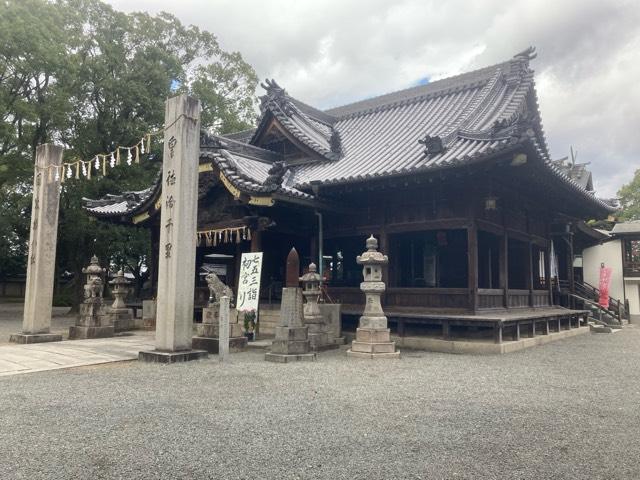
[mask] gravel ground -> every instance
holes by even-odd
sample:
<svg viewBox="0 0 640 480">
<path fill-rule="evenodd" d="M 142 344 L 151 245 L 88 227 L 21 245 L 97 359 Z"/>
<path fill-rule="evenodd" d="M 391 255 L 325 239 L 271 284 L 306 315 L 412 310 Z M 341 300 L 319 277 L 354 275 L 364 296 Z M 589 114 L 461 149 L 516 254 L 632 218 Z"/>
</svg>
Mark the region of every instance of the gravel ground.
<svg viewBox="0 0 640 480">
<path fill-rule="evenodd" d="M 474 356 L 405 351 L 400 361 L 371 361 L 346 358 L 344 351 L 323 352 L 316 363 L 276 364 L 265 362 L 259 352 L 234 353 L 230 361 L 221 365 L 215 356 L 205 361 L 166 366 L 133 362 L 0 378 L 0 479 L 158 479 L 209 478 L 232 479 L 553 479 L 640 479 L 640 329 L 636 326 L 615 334 L 585 335 L 503 356 Z"/>
<path fill-rule="evenodd" d="M 9 338 L 11 334 L 19 333 L 22 329 L 23 307 L 23 303 L 0 303 L 0 345 L 9 343 Z M 75 324 L 75 315 L 68 315 L 70 307 L 53 307 L 52 323 L 51 328 L 52 333 L 62 334 L 64 338 L 68 338 L 68 327 Z"/>
</svg>

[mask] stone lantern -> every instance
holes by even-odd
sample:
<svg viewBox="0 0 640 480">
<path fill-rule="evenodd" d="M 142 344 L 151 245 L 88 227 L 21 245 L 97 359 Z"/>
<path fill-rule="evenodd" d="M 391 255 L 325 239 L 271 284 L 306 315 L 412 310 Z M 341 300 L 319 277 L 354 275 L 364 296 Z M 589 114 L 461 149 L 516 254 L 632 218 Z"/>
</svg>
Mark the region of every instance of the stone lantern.
<svg viewBox="0 0 640 480">
<path fill-rule="evenodd" d="M 89 265 L 82 270 L 87 279 L 84 288 L 84 300 L 80 307 L 80 315 L 77 320 L 76 325 L 70 327 L 69 334 L 69 339 L 80 339 L 110 337 L 114 335 L 114 327 L 109 315 L 105 314 L 104 310 L 103 300 L 104 284 L 103 279 L 106 269 L 100 267 L 97 256 L 93 255 Z"/>
<path fill-rule="evenodd" d="M 125 277 L 123 270 L 119 270 L 113 280 L 109 282 L 114 299 L 112 304 L 108 311 L 108 315 L 110 319 L 110 323 L 113 324 L 116 332 L 134 329 L 138 327 L 136 323 L 131 310 L 127 308 L 124 300 L 128 293 L 130 283 Z"/>
<path fill-rule="evenodd" d="M 126 305 L 124 299 L 128 293 L 128 285 L 131 283 L 125 278 L 123 270 L 119 270 L 113 280 L 108 283 L 111 285 L 111 290 L 114 297 L 114 301 L 110 308 L 115 309 L 122 309 L 126 308 Z"/>
<path fill-rule="evenodd" d="M 388 257 L 377 251 L 378 245 L 377 239 L 372 236 L 366 241 L 366 251 L 356 258 L 357 263 L 363 265 L 363 275 L 364 279 L 360 286 L 361 290 L 365 293 L 365 306 L 363 314 L 360 318 L 355 340 L 352 343 L 351 349 L 347 352 L 349 356 L 369 358 L 399 358 L 400 352 L 395 350 L 395 343 L 390 341 L 390 332 L 387 326 L 387 320 L 381 305 L 381 296 L 385 289 L 385 284 L 382 280 L 382 267 L 388 263 Z"/>
<path fill-rule="evenodd" d="M 320 285 L 321 283 L 321 278 L 317 271 L 317 267 L 314 263 L 310 263 L 308 271 L 299 279 L 303 286 L 302 293 L 305 299 L 305 303 L 303 308 L 304 318 L 304 323 L 308 326 L 309 330 L 308 334 L 310 342 L 311 348 L 315 350 L 319 350 L 334 346 L 330 344 L 329 339 L 328 326 L 320 310 L 318 303 L 321 293 Z"/>
</svg>

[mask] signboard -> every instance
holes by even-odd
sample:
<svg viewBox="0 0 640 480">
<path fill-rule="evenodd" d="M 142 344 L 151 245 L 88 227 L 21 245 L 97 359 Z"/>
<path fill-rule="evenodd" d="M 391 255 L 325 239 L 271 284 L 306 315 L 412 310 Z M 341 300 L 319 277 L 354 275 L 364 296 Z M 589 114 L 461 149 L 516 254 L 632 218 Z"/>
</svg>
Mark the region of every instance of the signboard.
<svg viewBox="0 0 640 480">
<path fill-rule="evenodd" d="M 609 290 L 611 278 L 612 270 L 610 267 L 605 267 L 603 263 L 600 269 L 599 286 L 599 290 L 600 294 L 599 299 L 599 305 L 605 308 L 609 308 Z"/>
<path fill-rule="evenodd" d="M 238 289 L 236 303 L 236 308 L 239 312 L 254 311 L 258 310 L 260 287 L 262 259 L 264 253 L 260 252 L 253 252 L 251 253 L 243 253 L 241 259 Z"/>
</svg>

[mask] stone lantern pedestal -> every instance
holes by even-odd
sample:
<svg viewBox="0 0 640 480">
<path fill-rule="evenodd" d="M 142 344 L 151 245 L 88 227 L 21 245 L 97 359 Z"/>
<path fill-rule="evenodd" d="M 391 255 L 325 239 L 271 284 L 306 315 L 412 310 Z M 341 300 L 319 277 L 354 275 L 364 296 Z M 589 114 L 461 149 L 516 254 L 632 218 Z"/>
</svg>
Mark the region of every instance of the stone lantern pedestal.
<svg viewBox="0 0 640 480">
<path fill-rule="evenodd" d="M 220 317 L 220 304 L 219 303 L 203 308 L 202 324 L 196 324 L 197 336 L 192 337 L 192 345 L 194 349 L 206 350 L 208 353 L 219 354 L 219 349 L 220 329 L 219 325 Z M 248 343 L 247 339 L 243 334 L 242 325 L 238 323 L 238 313 L 234 307 L 229 310 L 229 352 L 232 353 L 246 351 Z"/>
<path fill-rule="evenodd" d="M 75 325 L 70 327 L 69 332 L 69 339 L 105 338 L 114 336 L 114 327 L 108 315 L 105 315 L 103 301 L 104 284 L 102 278 L 105 273 L 105 269 L 101 268 L 98 262 L 98 258 L 94 255 L 91 260 L 90 264 L 87 268 L 83 269 L 83 273 L 87 275 L 87 282 L 84 287 L 84 292 L 85 300 L 80 306 L 80 315 Z"/>
<path fill-rule="evenodd" d="M 395 349 L 395 342 L 390 341 L 390 331 L 387 327 L 387 319 L 382 308 L 380 298 L 386 287 L 382 279 L 382 266 L 388 263 L 388 257 L 377 251 L 378 242 L 372 235 L 366 242 L 367 251 L 356 258 L 357 263 L 363 265 L 363 274 L 364 280 L 360 286 L 366 297 L 366 302 L 363 314 L 360 318 L 356 334 L 356 339 L 352 343 L 351 349 L 346 352 L 349 357 L 369 358 L 400 358 L 400 352 Z"/>
<path fill-rule="evenodd" d="M 230 301 L 234 297 L 232 289 L 224 284 L 215 273 L 211 273 L 205 277 L 210 292 L 208 306 L 202 309 L 202 324 L 196 324 L 197 336 L 192 337 L 192 348 L 197 349 L 205 350 L 209 353 L 220 354 L 220 321 L 221 299 L 226 296 Z M 246 350 L 248 343 L 248 339 L 243 335 L 242 325 L 238 323 L 238 313 L 235 308 L 229 308 L 229 330 L 228 334 L 229 340 L 229 352 L 233 353 Z"/>
</svg>

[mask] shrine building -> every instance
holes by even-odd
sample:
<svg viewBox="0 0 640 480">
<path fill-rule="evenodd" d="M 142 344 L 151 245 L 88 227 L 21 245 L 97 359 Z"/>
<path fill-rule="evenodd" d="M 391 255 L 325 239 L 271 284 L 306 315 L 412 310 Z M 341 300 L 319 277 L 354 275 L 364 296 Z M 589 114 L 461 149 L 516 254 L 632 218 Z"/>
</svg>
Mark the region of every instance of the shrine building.
<svg viewBox="0 0 640 480">
<path fill-rule="evenodd" d="M 201 134 L 200 166 L 196 272 L 196 305 L 206 304 L 208 292 L 202 274 L 213 270 L 236 291 L 241 253 L 252 251 L 264 251 L 261 302 L 276 305 L 284 282 L 285 259 L 292 246 L 298 250 L 302 264 L 318 263 L 326 288 L 326 302 L 342 303 L 343 322 L 347 328 L 362 311 L 365 296 L 359 290 L 363 269 L 355 262 L 371 233 L 379 239 L 380 250 L 390 258 L 383 275 L 388 286 L 382 300 L 393 330 L 400 335 L 442 329 L 442 336 L 472 326 L 489 329 L 500 342 L 504 331 L 519 338 L 521 325 L 536 333 L 536 321 L 557 320 L 572 329 L 576 320 L 570 310 L 561 310 L 550 278 L 554 259 L 560 281 L 573 285 L 573 238 L 585 220 L 604 218 L 613 208 L 594 194 L 590 174 L 576 179 L 549 156 L 530 62 L 535 56 L 531 48 L 504 62 L 445 79 L 326 110 L 317 109 L 293 97 L 274 81 L 267 81 L 260 105 L 261 115 L 254 129 L 222 136 Z M 162 183 L 160 177 L 147 189 L 97 200 L 84 199 L 87 212 L 102 220 L 142 226 L 151 229 L 154 253 L 158 253 Z M 157 257 L 151 263 L 153 286 L 157 283 Z"/>
</svg>

